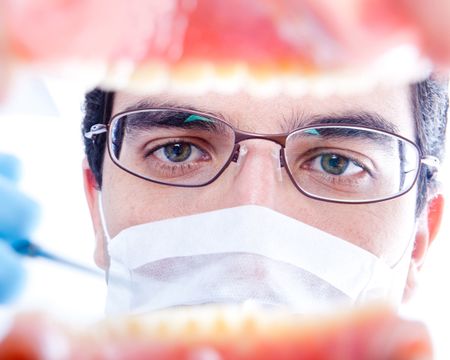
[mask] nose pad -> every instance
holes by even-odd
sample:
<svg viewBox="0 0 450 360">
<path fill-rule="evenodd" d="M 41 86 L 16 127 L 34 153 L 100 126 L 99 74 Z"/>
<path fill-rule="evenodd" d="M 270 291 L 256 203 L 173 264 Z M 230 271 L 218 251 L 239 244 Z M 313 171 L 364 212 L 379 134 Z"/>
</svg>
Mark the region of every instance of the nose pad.
<svg viewBox="0 0 450 360">
<path fill-rule="evenodd" d="M 234 149 L 233 152 L 231 159 L 232 162 L 237 162 L 239 158 L 240 150 L 240 146 L 241 145 L 237 144 Z"/>
<path fill-rule="evenodd" d="M 283 181 L 282 180 L 282 175 L 281 168 L 283 167 L 281 155 L 280 150 L 274 149 L 273 149 L 271 153 L 273 160 L 274 158 L 275 166 L 276 177 L 279 182 Z"/>
<path fill-rule="evenodd" d="M 271 156 L 274 161 L 274 166 L 276 174 L 276 179 L 281 182 L 282 180 L 282 167 L 284 167 L 284 163 L 282 155 L 282 150 L 273 149 L 271 152 Z M 232 159 L 231 160 L 240 166 L 244 160 L 248 152 L 248 147 L 244 144 L 237 144 L 233 153 Z"/>
<path fill-rule="evenodd" d="M 232 160 L 232 161 L 237 163 L 238 167 L 240 165 L 247 154 L 248 152 L 248 148 L 244 145 L 237 144 L 233 153 Z"/>
</svg>

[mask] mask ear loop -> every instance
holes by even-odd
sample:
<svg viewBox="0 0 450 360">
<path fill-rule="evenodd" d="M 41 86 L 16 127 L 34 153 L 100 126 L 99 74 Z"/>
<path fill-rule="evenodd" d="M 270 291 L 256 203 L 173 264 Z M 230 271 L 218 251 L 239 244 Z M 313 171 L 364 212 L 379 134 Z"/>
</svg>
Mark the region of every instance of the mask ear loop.
<svg viewBox="0 0 450 360">
<path fill-rule="evenodd" d="M 397 288 L 397 293 L 392 296 L 400 299 L 400 304 L 403 300 L 404 296 L 404 292 L 407 281 L 409 271 L 410 267 L 411 258 L 415 245 L 415 236 L 417 225 L 416 225 L 411 235 L 410 235 L 408 243 L 397 261 L 390 267 L 394 274 L 392 281 L 392 287 L 394 292 Z"/>
<path fill-rule="evenodd" d="M 102 120 L 102 124 L 108 125 L 110 121 L 115 93 L 111 91 L 106 91 L 104 97 Z M 98 207 L 100 218 L 101 225 L 105 236 L 106 248 L 107 250 L 107 245 L 111 239 L 110 235 L 107 228 L 105 216 L 103 206 L 102 192 L 100 187 L 98 190 Z M 106 148 L 108 146 L 107 141 L 108 134 L 106 134 L 106 139 L 104 138 L 102 146 L 103 150 L 102 151 L 101 158 L 104 159 L 104 151 L 107 151 Z M 100 167 L 101 176 L 103 176 L 103 161 Z M 95 146 L 98 137 L 93 138 L 94 146 Z M 109 261 L 109 253 L 108 256 L 108 263 Z"/>
<path fill-rule="evenodd" d="M 107 261 L 108 265 L 105 271 L 105 279 L 107 286 L 110 281 L 123 287 L 127 289 L 131 289 L 132 285 L 127 279 L 110 273 L 110 268 L 109 264 L 110 260 L 110 255 L 108 251 L 108 245 L 111 240 L 111 237 L 108 232 L 103 208 L 102 195 L 100 190 L 98 196 L 99 197 L 98 202 L 98 207 L 100 218 L 101 225 L 103 229 L 105 236 L 105 240 L 106 244 L 105 248 L 107 252 L 107 257 L 108 255 Z"/>
<path fill-rule="evenodd" d="M 409 269 L 410 259 L 415 243 L 414 239 L 415 229 L 409 238 L 408 243 L 399 258 L 393 265 L 389 265 L 386 261 L 378 257 L 380 262 L 377 267 L 377 271 L 384 273 L 384 281 L 389 281 L 388 296 L 388 303 L 396 308 L 401 305 L 408 275 Z M 373 278 L 371 278 L 361 292 L 362 293 L 366 292 L 367 287 L 371 285 Z M 366 299 L 359 296 L 356 301 L 358 303 L 364 303 Z"/>
<path fill-rule="evenodd" d="M 114 98 L 115 93 L 111 91 L 106 91 L 104 97 L 102 120 L 102 124 L 108 125 L 111 117 Z M 103 208 L 102 193 L 100 188 L 98 191 L 98 199 L 100 219 L 104 234 L 105 234 L 105 241 L 109 242 L 111 238 L 107 229 L 105 217 Z M 107 146 L 107 139 L 105 139 L 103 146 L 102 160 L 104 157 L 104 152 Z M 102 162 L 100 169 L 102 176 L 103 174 L 103 164 Z M 93 140 L 95 145 L 96 136 Z"/>
<path fill-rule="evenodd" d="M 417 229 L 417 224 L 416 224 L 412 233 L 409 238 L 407 245 L 406 245 L 404 250 L 396 262 L 391 266 L 388 266 L 392 269 L 396 269 L 402 265 L 400 264 L 405 262 L 405 259 L 409 260 L 409 255 L 413 252 L 415 244 L 415 240 L 414 240 Z"/>
<path fill-rule="evenodd" d="M 105 239 L 108 243 L 111 239 L 111 238 L 107 228 L 105 216 L 103 208 L 102 193 L 99 189 L 98 194 L 98 207 L 100 218 L 101 225 L 104 233 L 105 235 Z"/>
<path fill-rule="evenodd" d="M 98 209 L 100 218 L 100 222 L 103 230 L 104 236 L 104 246 L 105 252 L 104 259 L 107 265 L 106 269 L 105 270 L 105 279 L 107 284 L 108 284 L 110 277 L 109 271 L 110 259 L 110 255 L 108 249 L 108 245 L 111 240 L 111 238 L 107 228 L 103 207 L 102 194 L 101 190 L 98 190 Z"/>
</svg>

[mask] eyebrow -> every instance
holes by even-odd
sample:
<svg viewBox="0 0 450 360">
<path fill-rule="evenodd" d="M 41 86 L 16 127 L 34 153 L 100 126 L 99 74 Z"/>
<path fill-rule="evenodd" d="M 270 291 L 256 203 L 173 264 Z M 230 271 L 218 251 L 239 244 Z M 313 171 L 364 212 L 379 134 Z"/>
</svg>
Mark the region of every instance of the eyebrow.
<svg viewBox="0 0 450 360">
<path fill-rule="evenodd" d="M 352 112 L 354 113 L 340 114 L 314 115 L 309 117 L 303 115 L 295 118 L 285 119 L 285 125 L 289 131 L 308 126 L 331 125 L 329 124 L 344 125 L 361 126 L 396 134 L 398 133 L 399 129 L 395 124 L 381 116 L 380 114 L 371 112 Z"/>
<path fill-rule="evenodd" d="M 146 99 L 131 105 L 124 110 L 127 111 L 132 111 L 144 109 L 156 109 L 160 108 L 163 109 L 186 110 L 203 113 L 206 115 L 210 115 L 226 121 L 226 117 L 222 113 L 218 112 L 213 112 L 209 110 L 198 107 L 194 107 L 190 105 L 171 102 L 169 101 L 159 101 L 155 99 L 150 100 Z"/>
<path fill-rule="evenodd" d="M 155 127 L 164 128 L 181 128 L 196 129 L 208 131 L 213 131 L 217 133 L 226 133 L 226 127 L 223 123 L 212 120 L 207 116 L 222 118 L 221 114 L 215 114 L 189 106 L 182 106 L 167 102 L 160 102 L 144 100 L 130 106 L 125 109 L 125 111 L 136 111 L 144 109 L 159 109 L 163 111 L 157 113 L 136 113 L 128 117 L 127 125 L 129 130 L 134 129 Z M 194 113 L 187 117 L 181 115 L 184 110 L 195 112 Z M 194 114 L 199 111 L 201 114 Z"/>
<path fill-rule="evenodd" d="M 362 112 L 352 112 L 341 114 L 321 114 L 309 116 L 303 113 L 299 114 L 294 112 L 288 117 L 284 117 L 281 126 L 281 130 L 286 133 L 290 132 L 297 129 L 309 126 L 328 125 L 330 124 L 360 126 L 367 127 L 395 134 L 399 133 L 398 127 L 392 122 L 377 113 L 361 111 Z M 222 119 L 229 124 L 236 127 L 236 121 L 232 121 L 221 112 L 213 112 L 207 109 L 166 101 L 160 101 L 156 99 L 145 99 L 127 107 L 124 111 L 131 111 L 143 109 L 160 108 L 172 108 L 175 110 L 181 110 L 183 109 L 201 113 Z"/>
</svg>

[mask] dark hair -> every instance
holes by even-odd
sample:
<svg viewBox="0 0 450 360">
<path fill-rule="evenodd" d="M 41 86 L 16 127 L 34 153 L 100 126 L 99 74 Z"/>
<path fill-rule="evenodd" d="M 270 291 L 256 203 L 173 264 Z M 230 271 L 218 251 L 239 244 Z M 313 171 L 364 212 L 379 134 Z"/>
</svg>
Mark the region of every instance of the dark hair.
<svg viewBox="0 0 450 360">
<path fill-rule="evenodd" d="M 109 95 L 109 93 L 98 88 L 97 88 L 85 94 L 84 111 L 84 117 L 82 125 L 82 135 L 84 142 L 85 152 L 88 162 L 96 181 L 97 187 L 100 189 L 102 185 L 102 172 L 103 162 L 106 146 L 106 136 L 97 136 L 92 139 L 88 139 L 83 135 L 87 132 L 90 131 L 92 126 L 96 124 L 100 124 L 106 122 L 108 118 L 105 114 L 107 110 L 106 99 Z"/>
<path fill-rule="evenodd" d="M 413 85 L 411 93 L 412 97 L 413 112 L 416 125 L 416 141 L 423 154 L 435 156 L 442 162 L 444 157 L 447 119 L 447 113 L 449 104 L 448 91 L 448 78 L 441 75 L 434 74 L 426 80 Z M 416 208 L 416 217 L 420 214 L 428 200 L 435 195 L 438 189 L 438 183 L 436 177 L 424 167 L 423 167 L 418 179 L 417 185 L 418 193 Z"/>
<path fill-rule="evenodd" d="M 422 82 L 411 85 L 411 100 L 415 119 L 417 136 L 415 140 L 423 154 L 435 156 L 442 161 L 444 153 L 448 102 L 448 79 L 434 74 Z M 105 106 L 107 96 L 111 97 L 111 94 L 100 89 L 95 89 L 86 94 L 84 108 L 85 114 L 82 126 L 82 134 L 88 132 L 93 125 L 104 122 L 109 116 L 111 109 Z M 84 137 L 85 152 L 91 169 L 95 177 L 99 189 L 102 185 L 102 167 L 105 150 L 106 135 L 98 136 L 93 140 Z M 428 199 L 437 191 L 437 183 L 433 174 L 423 167 L 418 179 L 418 193 L 416 209 L 416 215 L 420 214 Z"/>
</svg>

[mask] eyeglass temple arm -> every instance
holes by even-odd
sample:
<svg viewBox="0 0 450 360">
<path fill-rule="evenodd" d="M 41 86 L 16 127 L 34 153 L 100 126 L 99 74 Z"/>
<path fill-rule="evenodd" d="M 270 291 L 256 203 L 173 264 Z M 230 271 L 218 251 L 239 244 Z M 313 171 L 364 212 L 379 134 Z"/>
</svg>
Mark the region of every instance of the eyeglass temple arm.
<svg viewBox="0 0 450 360">
<path fill-rule="evenodd" d="M 427 165 L 428 169 L 427 174 L 427 178 L 429 179 L 433 178 L 440 168 L 440 161 L 437 157 L 430 155 L 426 156 L 424 156 L 421 160 L 421 164 Z"/>
<path fill-rule="evenodd" d="M 100 134 L 108 132 L 107 131 L 107 126 L 104 124 L 96 124 L 92 126 L 91 127 L 89 131 L 84 133 L 84 136 L 88 139 L 95 139 L 96 136 Z"/>
<path fill-rule="evenodd" d="M 421 160 L 421 162 L 429 167 L 433 168 L 437 170 L 439 169 L 440 165 L 440 161 L 437 157 L 430 155 L 426 156 L 424 156 Z"/>
</svg>

